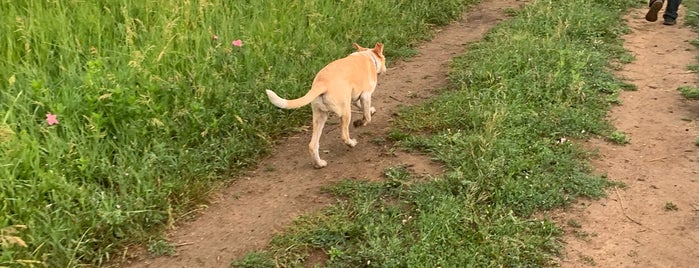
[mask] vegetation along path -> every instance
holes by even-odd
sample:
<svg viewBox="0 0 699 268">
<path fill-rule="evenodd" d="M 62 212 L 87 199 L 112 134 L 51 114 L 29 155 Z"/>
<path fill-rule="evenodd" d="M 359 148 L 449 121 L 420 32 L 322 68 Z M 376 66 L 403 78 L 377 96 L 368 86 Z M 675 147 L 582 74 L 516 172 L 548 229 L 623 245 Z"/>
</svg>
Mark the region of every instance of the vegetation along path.
<svg viewBox="0 0 699 268">
<path fill-rule="evenodd" d="M 387 135 L 392 113 L 396 112 L 399 106 L 415 104 L 433 95 L 439 90 L 447 86 L 447 71 L 451 59 L 462 52 L 466 44 L 479 40 L 496 24 L 507 17 L 506 10 L 519 7 L 525 2 L 513 0 L 491 0 L 471 8 L 459 21 L 440 29 L 431 41 L 419 46 L 419 53 L 408 61 L 401 61 L 389 66 L 386 74 L 379 77 L 379 84 L 373 98 L 377 111 L 369 126 L 350 130 L 360 143 L 355 148 L 349 149 L 339 141 L 339 126 L 331 120 L 322 137 L 321 146 L 329 163 L 327 167 L 321 170 L 314 169 L 307 153 L 307 146 L 310 136 L 308 129 L 278 142 L 271 157 L 262 161 L 257 168 L 249 172 L 228 188 L 215 195 L 211 205 L 203 209 L 196 219 L 179 226 L 169 236 L 169 240 L 178 247 L 176 255 L 145 259 L 130 263 L 126 267 L 228 267 L 231 259 L 242 257 L 245 253 L 265 247 L 274 234 L 299 215 L 320 209 L 335 199 L 321 193 L 321 187 L 332 184 L 343 178 L 381 180 L 384 169 L 400 164 L 407 165 L 414 173 L 435 175 L 441 173 L 441 167 L 424 156 L 394 151 L 380 139 Z"/>
</svg>

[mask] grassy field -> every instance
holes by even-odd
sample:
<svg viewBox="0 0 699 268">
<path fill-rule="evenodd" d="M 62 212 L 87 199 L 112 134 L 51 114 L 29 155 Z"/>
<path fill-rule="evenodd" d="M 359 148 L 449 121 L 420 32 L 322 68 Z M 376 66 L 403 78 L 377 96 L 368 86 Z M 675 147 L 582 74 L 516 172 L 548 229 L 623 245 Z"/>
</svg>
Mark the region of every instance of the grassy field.
<svg viewBox="0 0 699 268">
<path fill-rule="evenodd" d="M 389 138 L 404 149 L 425 151 L 448 168 L 444 175 L 426 180 L 418 179 L 404 167 L 396 166 L 385 170 L 386 181 L 377 183 L 347 180 L 326 189 L 342 200 L 322 212 L 300 218 L 284 233 L 275 237 L 268 248 L 232 262 L 233 267 L 297 267 L 310 255 L 327 257 L 326 267 L 537 267 L 555 265 L 555 257 L 561 252 L 560 229 L 540 211 L 563 206 L 582 196 L 595 198 L 604 195 L 604 188 L 615 183 L 602 176 L 592 174 L 588 161 L 594 154 L 581 147 L 576 141 L 599 135 L 621 144 L 626 140 L 624 134 L 617 132 L 605 120 L 606 111 L 620 100 L 616 97 L 620 90 L 633 90 L 634 86 L 621 82 L 611 74 L 614 69 L 634 59 L 623 48 L 620 36 L 627 31 L 621 18 L 630 7 L 638 7 L 642 3 L 633 0 L 567 1 L 539 0 L 512 14 L 514 18 L 500 24 L 481 42 L 471 45 L 467 52 L 453 61 L 449 75 L 451 84 L 440 96 L 422 105 L 404 109 L 398 115 Z"/>
<path fill-rule="evenodd" d="M 429 37 L 433 26 L 446 23 L 460 15 L 464 7 L 476 0 L 288 1 L 161 1 L 107 0 L 103 1 L 43 0 L 13 1 L 0 1 L 0 244 L 0 266 L 28 266 L 71 267 L 83 265 L 99 265 L 111 259 L 124 245 L 144 242 L 162 235 L 162 230 L 206 197 L 208 193 L 265 154 L 274 138 L 295 131 L 310 115 L 305 111 L 281 112 L 267 102 L 263 89 L 274 89 L 289 96 L 306 92 L 313 75 L 325 62 L 351 52 L 352 41 L 368 46 L 380 40 L 388 47 L 386 55 L 392 59 L 411 55 L 413 45 Z"/>
</svg>

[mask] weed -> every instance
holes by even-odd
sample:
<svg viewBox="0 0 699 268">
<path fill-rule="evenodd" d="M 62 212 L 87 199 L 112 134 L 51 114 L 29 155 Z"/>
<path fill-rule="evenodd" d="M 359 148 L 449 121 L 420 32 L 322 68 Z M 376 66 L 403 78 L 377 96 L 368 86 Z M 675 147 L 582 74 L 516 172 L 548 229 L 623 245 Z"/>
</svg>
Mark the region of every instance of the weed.
<svg viewBox="0 0 699 268">
<path fill-rule="evenodd" d="M 344 254 L 341 250 L 336 247 L 332 246 L 328 252 L 328 253 L 330 260 L 331 261 L 335 261 L 342 258 L 344 255 Z"/>
<path fill-rule="evenodd" d="M 170 256 L 174 256 L 176 252 L 175 250 L 175 246 L 167 241 L 162 239 L 155 239 L 157 240 L 153 240 L 149 243 L 148 252 L 153 256 L 161 256 L 165 255 Z"/>
<path fill-rule="evenodd" d="M 664 209 L 667 211 L 677 211 L 678 209 L 677 205 L 673 204 L 675 203 L 670 202 L 666 202 L 664 206 Z"/>
<path fill-rule="evenodd" d="M 623 64 L 628 64 L 634 61 L 635 59 L 636 58 L 632 55 L 628 53 L 623 53 L 619 58 L 619 62 Z"/>
<path fill-rule="evenodd" d="M 591 233 L 577 229 L 573 231 L 574 236 L 579 239 L 585 241 L 590 241 L 590 237 L 593 237 L 597 235 L 593 233 Z"/>
<path fill-rule="evenodd" d="M 638 251 L 636 250 L 632 250 L 626 255 L 633 258 L 637 258 L 639 255 Z"/>
<path fill-rule="evenodd" d="M 614 131 L 606 138 L 610 141 L 616 144 L 623 145 L 623 144 L 627 144 L 629 143 L 629 139 L 625 133 L 620 131 Z"/>
<path fill-rule="evenodd" d="M 579 257 L 583 263 L 589 266 L 596 266 L 597 264 L 593 257 L 581 254 Z"/>
<path fill-rule="evenodd" d="M 620 87 L 622 90 L 631 91 L 636 91 L 638 89 L 637 85 L 630 83 L 622 83 Z"/>
<path fill-rule="evenodd" d="M 577 221 L 573 219 L 569 219 L 571 220 L 568 220 L 567 225 L 574 228 L 580 228 L 582 227 L 580 223 Z"/>
<path fill-rule="evenodd" d="M 391 167 L 387 168 L 384 172 L 384 176 L 387 178 L 384 184 L 387 188 L 395 188 L 399 187 L 403 185 L 411 178 L 411 174 L 406 167 L 401 165 L 402 166 Z"/>
<path fill-rule="evenodd" d="M 272 172 L 276 170 L 276 167 L 273 165 L 269 164 L 265 166 L 263 170 L 266 172 Z"/>
<path fill-rule="evenodd" d="M 607 101 L 612 104 L 619 105 L 623 104 L 622 103 L 621 99 L 620 99 L 618 94 L 614 93 L 615 94 L 612 94 L 607 97 Z"/>
<path fill-rule="evenodd" d="M 239 260 L 236 260 L 231 263 L 231 266 L 235 267 L 244 268 L 272 268 L 276 267 L 274 260 L 266 253 L 262 253 L 255 252 L 248 254 L 243 258 Z"/>
<path fill-rule="evenodd" d="M 695 100 L 699 100 L 699 88 L 690 86 L 683 86 L 677 89 L 683 94 L 681 95 L 687 99 Z"/>
<path fill-rule="evenodd" d="M 387 140 L 383 137 L 376 137 L 372 139 L 369 141 L 373 144 L 381 146 L 381 145 L 385 145 L 387 142 Z"/>
<path fill-rule="evenodd" d="M 518 13 L 518 9 L 512 8 L 508 8 L 506 9 L 505 10 L 505 14 L 507 14 L 509 16 L 516 16 Z"/>
<path fill-rule="evenodd" d="M 389 167 L 384 170 L 384 177 L 385 175 L 388 179 L 395 180 L 399 180 L 404 181 L 410 178 L 411 175 L 405 165 L 398 165 L 400 166 Z"/>
</svg>

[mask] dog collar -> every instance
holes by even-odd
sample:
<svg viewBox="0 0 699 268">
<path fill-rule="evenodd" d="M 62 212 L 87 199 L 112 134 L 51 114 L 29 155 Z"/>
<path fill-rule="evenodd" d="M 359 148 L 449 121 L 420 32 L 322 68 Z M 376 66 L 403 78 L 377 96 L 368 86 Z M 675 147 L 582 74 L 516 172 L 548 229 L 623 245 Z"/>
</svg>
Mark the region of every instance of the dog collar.
<svg viewBox="0 0 699 268">
<path fill-rule="evenodd" d="M 378 60 L 377 61 L 376 57 L 373 52 L 369 52 L 370 54 L 370 56 L 375 65 L 376 69 L 376 72 L 379 73 L 380 71 L 380 66 Z"/>
</svg>

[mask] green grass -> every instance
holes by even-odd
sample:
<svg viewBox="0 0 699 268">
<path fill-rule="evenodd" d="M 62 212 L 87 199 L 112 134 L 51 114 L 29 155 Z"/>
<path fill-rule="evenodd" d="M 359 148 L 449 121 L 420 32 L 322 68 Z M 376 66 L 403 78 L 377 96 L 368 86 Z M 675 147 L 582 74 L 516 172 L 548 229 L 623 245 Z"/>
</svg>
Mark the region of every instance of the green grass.
<svg viewBox="0 0 699 268">
<path fill-rule="evenodd" d="M 675 204 L 671 202 L 666 202 L 664 206 L 665 211 L 675 211 L 679 210 L 679 209 L 676 204 Z"/>
<path fill-rule="evenodd" d="M 628 31 L 620 18 L 628 8 L 638 6 L 638 1 L 603 0 L 590 2 L 582 0 L 560 1 L 532 1 L 520 11 L 507 10 L 516 17 L 497 26 L 481 42 L 471 45 L 465 54 L 454 59 L 449 76 L 451 84 L 441 95 L 421 105 L 400 110 L 394 124 L 394 129 L 387 138 L 402 148 L 426 152 L 446 167 L 445 175 L 429 179 L 417 179 L 400 166 L 387 169 L 385 182 L 376 183 L 348 180 L 329 188 L 341 201 L 319 213 L 301 217 L 286 232 L 275 237 L 268 248 L 232 262 L 233 267 L 299 267 L 311 253 L 323 252 L 327 258 L 323 267 L 536 267 L 555 265 L 555 258 L 561 252 L 560 229 L 547 216 L 537 217 L 540 211 L 561 207 L 582 196 L 596 198 L 604 195 L 604 188 L 613 184 L 605 176 L 593 174 L 587 160 L 594 154 L 574 142 L 559 142 L 564 138 L 576 140 L 597 136 L 619 136 L 604 118 L 610 106 L 609 97 L 630 86 L 611 75 L 615 63 L 632 58 L 623 49 L 620 36 Z"/>
<path fill-rule="evenodd" d="M 607 138 L 607 140 L 613 143 L 621 145 L 626 144 L 628 144 L 630 141 L 627 135 L 623 132 L 617 131 L 613 131 Z"/>
<path fill-rule="evenodd" d="M 699 27 L 699 0 L 684 0 L 683 3 L 687 9 L 687 13 L 686 24 L 692 27 L 696 32 Z M 695 87 L 688 86 L 679 88 L 680 91 L 683 96 L 688 99 L 699 99 L 699 88 Z M 688 70 L 695 72 L 699 72 L 699 63 L 688 66 Z M 695 39 L 690 42 L 695 46 L 699 46 L 699 39 Z M 695 146 L 699 147 L 699 137 L 697 137 L 694 142 Z M 699 57 L 696 58 L 699 60 Z"/>
<path fill-rule="evenodd" d="M 692 27 L 696 32 L 699 27 L 699 0 L 684 0 L 682 4 L 686 7 L 686 12 L 685 25 Z M 695 72 L 699 72 L 699 63 L 688 66 L 688 70 Z M 690 43 L 696 46 L 699 46 L 699 38 L 693 40 L 691 40 Z M 699 57 L 696 58 L 699 60 Z"/>
<path fill-rule="evenodd" d="M 158 239 L 160 240 L 154 240 L 150 242 L 148 249 L 148 251 L 151 255 L 156 256 L 164 256 L 162 255 L 174 256 L 175 254 L 175 246 L 169 243 L 165 240 Z"/>
<path fill-rule="evenodd" d="M 329 61 L 351 52 L 351 42 L 358 42 L 367 46 L 380 41 L 386 43 L 386 55 L 392 59 L 412 55 L 414 45 L 430 36 L 432 26 L 446 23 L 460 15 L 465 5 L 476 0 L 405 1 L 161 1 L 108 0 L 104 1 L 50 1 L 30 0 L 0 2 L 0 145 L 0 229 L 25 226 L 10 233 L 0 232 L 1 242 L 11 238 L 22 243 L 2 243 L 0 266 L 16 266 L 19 262 L 36 261 L 51 267 L 68 267 L 86 264 L 98 265 L 115 258 L 114 254 L 125 246 L 160 238 L 164 228 L 208 196 L 209 192 L 267 153 L 274 138 L 296 131 L 309 117 L 306 110 L 280 111 L 268 103 L 263 89 L 274 89 L 290 96 L 306 91 L 315 72 Z M 56 114 L 60 124 L 49 126 L 45 120 L 47 114 Z M 233 46 L 231 41 L 242 39 L 243 47 Z M 155 243 L 155 252 L 162 252 L 165 246 Z"/>
<path fill-rule="evenodd" d="M 696 29 L 699 28 L 699 0 L 685 0 L 681 2 L 687 9 L 685 21 L 685 24 Z"/>
<path fill-rule="evenodd" d="M 677 89 L 681 92 L 681 94 L 682 96 L 687 99 L 694 100 L 699 100 L 699 88 L 694 86 L 683 86 Z"/>
</svg>

